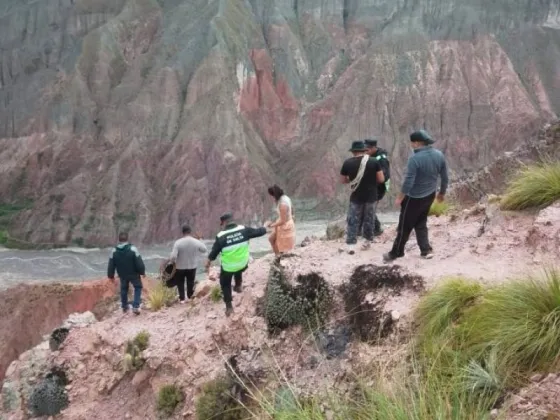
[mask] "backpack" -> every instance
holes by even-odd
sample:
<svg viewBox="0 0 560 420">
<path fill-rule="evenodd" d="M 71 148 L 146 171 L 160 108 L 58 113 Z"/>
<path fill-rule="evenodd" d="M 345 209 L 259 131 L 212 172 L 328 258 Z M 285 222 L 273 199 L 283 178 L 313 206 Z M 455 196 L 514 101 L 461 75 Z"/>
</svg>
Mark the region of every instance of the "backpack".
<svg viewBox="0 0 560 420">
<path fill-rule="evenodd" d="M 380 165 L 384 175 L 385 179 L 385 187 L 386 191 L 389 191 L 390 183 L 390 163 L 388 159 L 388 154 L 386 150 L 378 148 L 376 155 L 374 157 Z"/>
</svg>

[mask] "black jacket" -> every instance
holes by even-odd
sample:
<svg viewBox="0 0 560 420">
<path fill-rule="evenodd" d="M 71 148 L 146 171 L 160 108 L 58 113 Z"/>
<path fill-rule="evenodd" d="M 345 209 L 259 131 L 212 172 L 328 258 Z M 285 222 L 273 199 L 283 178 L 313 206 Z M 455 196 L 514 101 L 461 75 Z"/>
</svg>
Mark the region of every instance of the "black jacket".
<svg viewBox="0 0 560 420">
<path fill-rule="evenodd" d="M 116 246 L 112 251 L 108 263 L 107 276 L 113 280 L 116 271 L 118 275 L 121 279 L 135 280 L 145 275 L 145 266 L 141 256 L 137 248 L 129 243 L 124 243 Z"/>
<path fill-rule="evenodd" d="M 385 149 L 379 148 L 378 148 L 376 152 L 372 157 L 378 160 L 382 168 L 385 178 L 386 181 L 390 179 L 390 163 L 388 159 L 388 153 Z"/>
</svg>

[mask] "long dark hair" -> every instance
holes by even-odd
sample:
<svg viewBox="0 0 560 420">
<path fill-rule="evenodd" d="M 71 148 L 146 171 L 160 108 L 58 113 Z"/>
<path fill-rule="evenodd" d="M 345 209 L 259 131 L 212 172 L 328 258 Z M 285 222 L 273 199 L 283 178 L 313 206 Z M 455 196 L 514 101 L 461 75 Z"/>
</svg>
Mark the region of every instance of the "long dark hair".
<svg viewBox="0 0 560 420">
<path fill-rule="evenodd" d="M 268 193 L 275 198 L 276 201 L 279 201 L 282 196 L 284 195 L 284 191 L 277 185 L 276 184 L 271 187 L 268 188 Z"/>
</svg>

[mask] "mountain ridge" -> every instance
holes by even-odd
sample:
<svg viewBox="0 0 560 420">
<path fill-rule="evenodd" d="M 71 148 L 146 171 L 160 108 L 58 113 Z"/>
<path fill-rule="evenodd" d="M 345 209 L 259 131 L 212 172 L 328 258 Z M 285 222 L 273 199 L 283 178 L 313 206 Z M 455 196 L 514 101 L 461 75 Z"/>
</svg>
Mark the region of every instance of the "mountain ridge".
<svg viewBox="0 0 560 420">
<path fill-rule="evenodd" d="M 489 164 L 496 155 L 519 146 L 545 122 L 556 118 L 560 105 L 558 90 L 560 55 L 560 1 L 546 1 L 533 8 L 528 0 L 479 5 L 473 0 L 468 2 L 427 0 L 391 2 L 384 0 L 212 1 L 152 0 L 47 0 L 19 3 L 0 0 L 0 194 L 5 204 L 32 199 L 32 208 L 20 212 L 7 228 L 12 236 L 32 243 L 103 245 L 113 243 L 117 229 L 128 229 L 137 242 L 156 242 L 173 238 L 182 223 L 190 223 L 206 235 L 216 232 L 218 214 L 230 209 L 247 224 L 262 220 L 273 206 L 266 194 L 266 186 L 277 181 L 295 198 L 315 201 L 315 211 L 343 209 L 347 192 L 338 183 L 338 169 L 352 140 L 376 135 L 392 155 L 396 186 L 409 152 L 407 134 L 418 126 L 430 129 L 457 176 Z"/>
</svg>

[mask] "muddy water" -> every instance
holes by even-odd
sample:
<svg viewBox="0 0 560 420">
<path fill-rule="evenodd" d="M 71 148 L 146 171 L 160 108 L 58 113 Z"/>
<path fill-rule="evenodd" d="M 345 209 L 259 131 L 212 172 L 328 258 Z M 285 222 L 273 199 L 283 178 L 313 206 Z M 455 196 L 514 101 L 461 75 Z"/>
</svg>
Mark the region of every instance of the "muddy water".
<svg viewBox="0 0 560 420">
<path fill-rule="evenodd" d="M 0 289 L 20 283 L 40 282 L 53 280 L 66 281 L 87 280 L 97 278 L 103 278 L 106 274 L 107 260 L 111 249 L 98 249 L 71 248 L 54 250 L 30 251 L 11 250 L 0 248 Z M 172 244 L 171 242 L 163 244 L 139 247 L 149 273 L 157 272 L 161 261 L 169 256 Z M 301 222 L 297 224 L 297 243 L 299 244 L 305 237 L 314 235 L 319 237 L 324 235 L 327 224 L 326 220 Z M 254 259 L 270 252 L 270 247 L 266 236 L 251 240 L 251 252 Z M 395 224 L 399 215 L 391 213 L 378 215 L 383 224 Z M 212 242 L 208 241 L 206 246 L 211 247 Z"/>
</svg>

